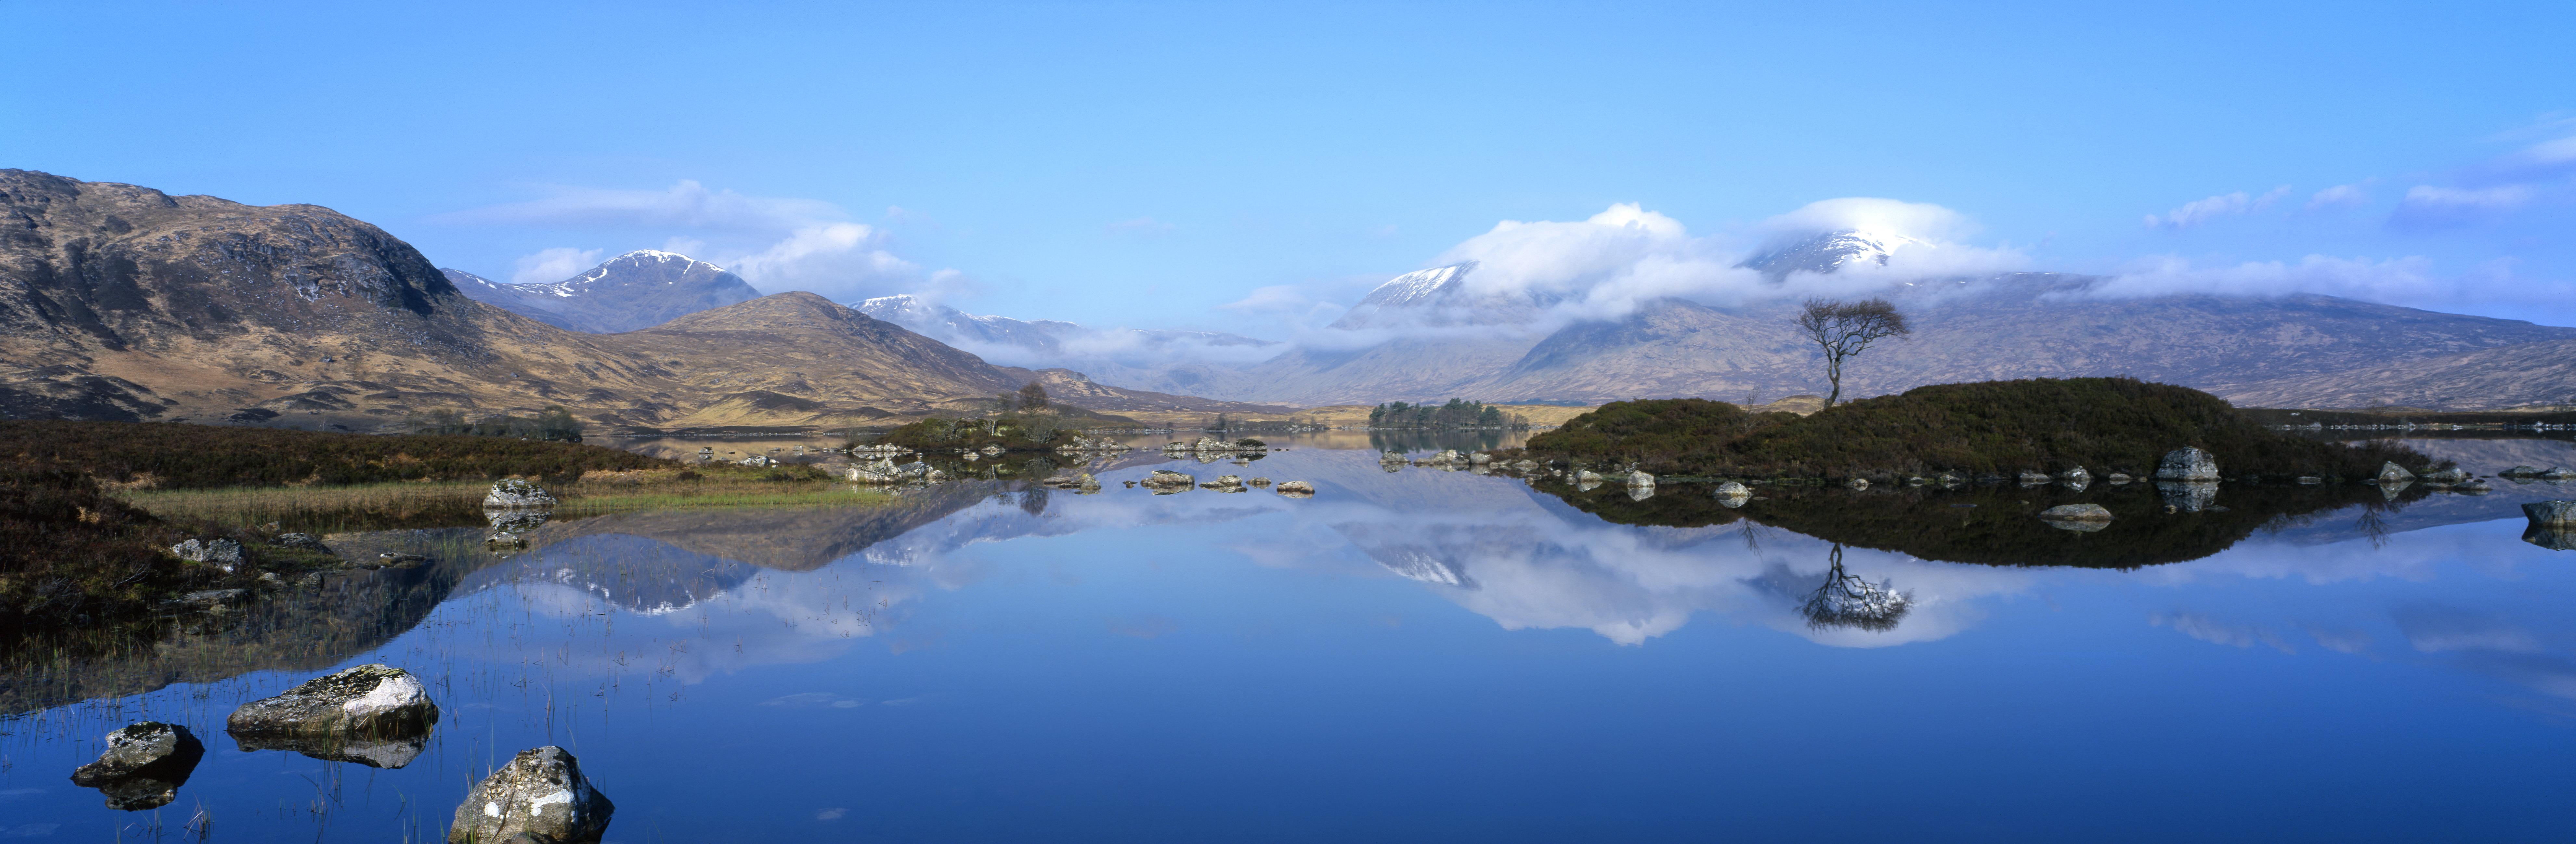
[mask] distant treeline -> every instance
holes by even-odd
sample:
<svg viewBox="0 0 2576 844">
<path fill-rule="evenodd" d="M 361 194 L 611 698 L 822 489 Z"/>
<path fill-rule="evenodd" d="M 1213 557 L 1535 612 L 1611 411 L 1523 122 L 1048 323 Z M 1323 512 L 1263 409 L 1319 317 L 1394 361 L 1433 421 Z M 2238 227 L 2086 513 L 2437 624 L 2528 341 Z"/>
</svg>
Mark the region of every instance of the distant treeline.
<svg viewBox="0 0 2576 844">
<path fill-rule="evenodd" d="M 1400 401 L 1379 405 L 1370 412 L 1370 426 L 1374 428 L 1528 428 L 1528 419 L 1517 414 L 1507 414 L 1499 406 L 1453 398 L 1443 405 L 1413 405 Z"/>
<path fill-rule="evenodd" d="M 413 415 L 409 420 L 411 433 L 525 438 L 544 441 L 581 442 L 585 425 L 562 406 L 549 406 L 534 417 L 493 416 L 477 421 L 468 421 L 460 411 L 434 411 Z"/>
<path fill-rule="evenodd" d="M 2391 442 L 2336 443 L 2285 435 L 2199 390 L 2126 378 L 2075 378 L 1934 385 L 1839 405 L 1802 418 L 1788 413 L 1749 414 L 1733 405 L 1700 399 L 1613 402 L 1530 439 L 1526 450 L 1539 456 L 1635 463 L 1648 473 L 1735 477 L 1879 477 L 1947 471 L 1986 476 L 2086 468 L 2097 476 L 2111 473 L 2150 474 L 2166 451 L 2190 445 L 2210 451 L 2226 478 L 2317 476 L 2350 478 L 2373 476 L 2384 461 L 2420 470 L 2431 462 L 2420 453 Z"/>
</svg>

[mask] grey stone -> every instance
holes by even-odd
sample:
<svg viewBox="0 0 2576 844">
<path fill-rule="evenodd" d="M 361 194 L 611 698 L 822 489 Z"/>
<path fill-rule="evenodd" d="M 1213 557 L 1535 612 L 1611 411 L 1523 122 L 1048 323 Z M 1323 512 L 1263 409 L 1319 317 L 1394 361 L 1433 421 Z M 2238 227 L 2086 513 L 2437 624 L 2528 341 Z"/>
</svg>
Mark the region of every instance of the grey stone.
<svg viewBox="0 0 2576 844">
<path fill-rule="evenodd" d="M 2089 484 L 2092 480 L 2092 476 L 2086 468 L 2081 466 L 2077 466 L 2058 474 L 2058 479 L 2067 484 L 2080 487 Z"/>
<path fill-rule="evenodd" d="M 2055 506 L 2041 512 L 2038 517 L 2045 520 L 2109 522 L 2114 517 L 2108 509 L 2096 504 L 2068 504 Z"/>
<path fill-rule="evenodd" d="M 182 725 L 146 721 L 133 724 L 110 733 L 105 738 L 108 747 L 97 760 L 76 769 L 70 777 L 74 784 L 86 787 L 100 787 L 119 780 L 143 776 L 182 785 L 204 754 L 203 743 Z"/>
<path fill-rule="evenodd" d="M 2026 486 L 2044 484 L 2054 481 L 2054 477 L 2045 473 L 2033 471 L 2023 471 L 2016 476 L 2019 483 Z"/>
<path fill-rule="evenodd" d="M 2383 484 L 2401 483 L 2414 481 L 2415 477 L 2412 473 L 2392 462 L 2384 462 L 2383 466 L 2375 476 L 2376 481 Z"/>
<path fill-rule="evenodd" d="M 1626 479 L 1626 484 L 1632 488 L 1641 487 L 1651 489 L 1656 485 L 1656 478 L 1651 474 L 1639 471 L 1629 473 Z"/>
<path fill-rule="evenodd" d="M 1286 481 L 1278 484 L 1275 490 L 1279 495 L 1295 498 L 1308 498 L 1313 496 L 1316 491 L 1310 483 L 1303 481 Z"/>
<path fill-rule="evenodd" d="M 204 540 L 194 539 L 185 540 L 173 546 L 171 552 L 174 556 L 191 561 L 213 565 L 226 572 L 232 572 L 243 562 L 242 551 L 239 543 L 231 539 L 216 538 Z"/>
<path fill-rule="evenodd" d="M 551 507 L 558 503 L 557 499 L 537 484 L 524 479 L 511 478 L 495 483 L 483 501 L 485 509 L 517 509 Z"/>
<path fill-rule="evenodd" d="M 1750 489 L 1740 482 L 1727 481 L 1720 484 L 1713 493 L 1721 505 L 1731 509 L 1740 507 L 1750 499 L 1751 493 Z"/>
<path fill-rule="evenodd" d="M 278 695 L 244 704 L 227 718 L 227 732 L 236 736 L 293 736 L 311 738 L 362 738 L 379 740 L 427 734 L 438 718 L 439 709 L 429 698 L 423 685 L 406 671 L 381 664 L 362 665 L 308 681 Z"/>
<path fill-rule="evenodd" d="M 2112 473 L 2105 478 L 2110 484 L 2117 485 L 2124 485 L 2133 481 L 2132 477 L 2124 473 Z"/>
<path fill-rule="evenodd" d="M 2518 465 L 2497 473 L 2498 475 L 2511 478 L 2528 477 L 2539 477 L 2544 471 L 2528 465 Z"/>
<path fill-rule="evenodd" d="M 2167 453 L 2160 461 L 2154 477 L 2160 481 L 2213 482 L 2219 480 L 2219 469 L 2212 455 L 2202 449 L 2187 446 Z"/>
<path fill-rule="evenodd" d="M 2550 500 L 2523 504 L 2522 510 L 2531 524 L 2559 527 L 2576 527 L 2576 501 L 2566 500 Z"/>
<path fill-rule="evenodd" d="M 567 844 L 597 841 L 604 835 L 616 807 L 583 776 L 576 757 L 557 746 L 547 746 L 519 752 L 511 761 L 472 788 L 457 810 L 446 840 L 453 844 L 476 844 L 524 840 L 537 844 Z"/>
</svg>

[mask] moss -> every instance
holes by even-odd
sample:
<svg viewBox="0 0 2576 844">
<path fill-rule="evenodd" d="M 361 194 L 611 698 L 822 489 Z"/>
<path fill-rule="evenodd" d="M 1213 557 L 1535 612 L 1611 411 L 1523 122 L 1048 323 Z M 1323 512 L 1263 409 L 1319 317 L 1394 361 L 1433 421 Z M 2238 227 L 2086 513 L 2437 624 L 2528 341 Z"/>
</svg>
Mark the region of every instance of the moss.
<svg viewBox="0 0 2576 844">
<path fill-rule="evenodd" d="M 1563 428 L 1532 437 L 1526 449 L 1537 456 L 1592 461 L 1633 461 L 1650 473 L 1703 476 L 1889 479 L 1947 471 L 1987 477 L 2086 466 L 2094 473 L 2151 474 L 2163 453 L 2188 445 L 2210 451 L 2228 477 L 2285 477 L 2303 474 L 2370 476 L 2384 460 L 2412 468 L 2431 465 L 2423 455 L 2391 442 L 2347 444 L 2314 440 L 2276 432 L 2213 396 L 2188 388 L 2121 377 L 2001 381 L 1937 385 L 1836 406 L 1802 418 L 1781 414 L 1752 415 L 1720 402 L 1686 399 L 1612 403 L 1568 422 Z"/>
</svg>

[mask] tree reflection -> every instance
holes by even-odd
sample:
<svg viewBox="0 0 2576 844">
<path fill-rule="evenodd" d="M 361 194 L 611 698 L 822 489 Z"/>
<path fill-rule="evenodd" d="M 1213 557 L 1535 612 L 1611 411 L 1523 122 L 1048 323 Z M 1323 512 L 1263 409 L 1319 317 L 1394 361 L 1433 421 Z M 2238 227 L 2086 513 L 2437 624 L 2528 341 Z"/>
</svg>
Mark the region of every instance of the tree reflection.
<svg viewBox="0 0 2576 844">
<path fill-rule="evenodd" d="M 1841 544 L 1835 543 L 1830 551 L 1829 568 L 1824 581 L 1800 606 L 1800 612 L 1807 620 L 1811 630 L 1851 628 L 1872 632 L 1886 632 L 1895 629 L 1914 605 L 1909 593 L 1896 592 L 1885 580 L 1875 585 L 1848 573 L 1843 566 Z"/>
</svg>

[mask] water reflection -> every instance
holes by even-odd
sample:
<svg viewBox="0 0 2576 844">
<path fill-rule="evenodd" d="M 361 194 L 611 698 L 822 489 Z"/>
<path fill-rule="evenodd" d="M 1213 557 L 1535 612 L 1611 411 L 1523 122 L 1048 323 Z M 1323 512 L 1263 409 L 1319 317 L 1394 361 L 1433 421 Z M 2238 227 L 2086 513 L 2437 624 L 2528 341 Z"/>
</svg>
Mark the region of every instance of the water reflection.
<svg viewBox="0 0 2576 844">
<path fill-rule="evenodd" d="M 1837 543 L 1832 546 L 1827 570 L 1821 583 L 1799 606 L 1811 629 L 1849 628 L 1873 632 L 1885 632 L 1895 629 L 1912 607 L 1912 595 L 1894 590 L 1888 580 L 1873 584 L 1846 572 L 1843 563 L 1843 547 Z"/>
</svg>

